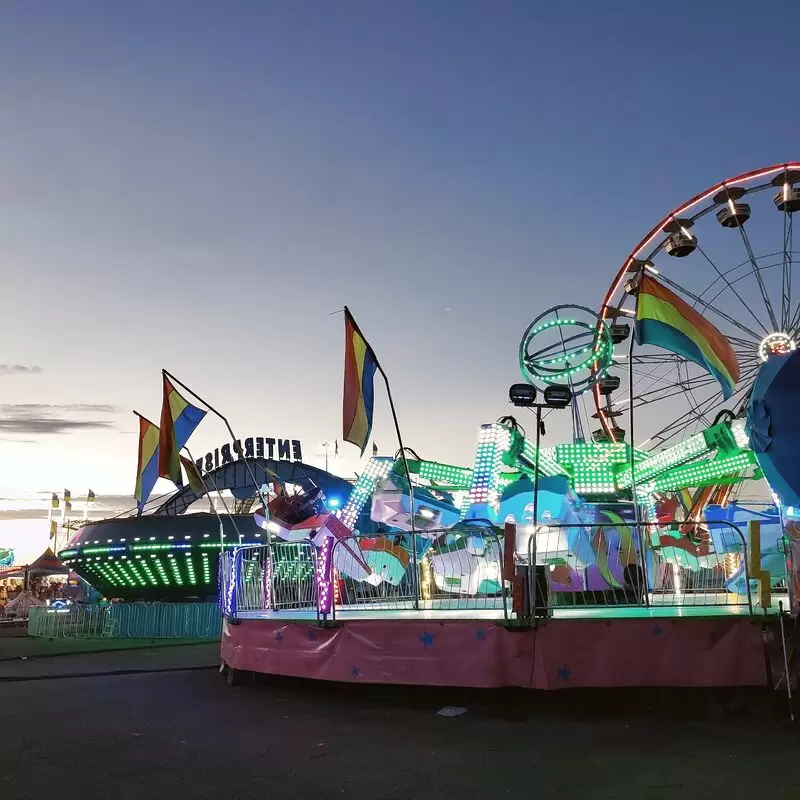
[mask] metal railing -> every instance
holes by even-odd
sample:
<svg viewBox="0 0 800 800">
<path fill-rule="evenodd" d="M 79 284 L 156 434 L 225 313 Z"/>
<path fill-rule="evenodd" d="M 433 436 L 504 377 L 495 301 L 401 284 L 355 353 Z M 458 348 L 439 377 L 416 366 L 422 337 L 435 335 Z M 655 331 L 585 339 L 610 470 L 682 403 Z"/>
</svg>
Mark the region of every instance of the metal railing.
<svg viewBox="0 0 800 800">
<path fill-rule="evenodd" d="M 387 611 L 401 611 L 419 608 L 417 590 L 409 551 L 399 545 L 399 537 L 360 536 L 356 534 L 335 542 L 332 549 L 330 566 L 333 591 L 332 613 L 368 609 Z M 380 541 L 384 545 L 378 550 L 363 550 L 361 545 Z"/>
<path fill-rule="evenodd" d="M 750 562 L 747 538 L 739 527 L 728 521 L 710 523 L 692 522 L 655 523 L 643 526 L 646 534 L 644 540 L 651 591 L 650 596 L 652 605 L 689 607 L 696 606 L 747 606 L 751 615 L 753 611 L 750 581 Z"/>
<path fill-rule="evenodd" d="M 586 607 L 602 607 L 624 605 L 636 606 L 644 605 L 645 585 L 638 543 L 629 526 L 625 526 L 625 537 L 613 535 L 618 530 L 608 524 L 541 525 L 534 531 L 533 525 L 517 526 L 515 562 L 527 569 L 527 604 L 532 616 L 559 608 Z"/>
<path fill-rule="evenodd" d="M 135 603 L 121 603 L 110 606 L 110 636 L 117 638 L 169 638 L 218 639 L 221 633 L 221 617 L 215 603 L 155 603 L 151 604 Z"/>
<path fill-rule="evenodd" d="M 744 533 L 732 523 L 616 523 L 539 526 L 535 534 L 532 526 L 516 526 L 513 559 L 504 560 L 505 536 L 496 528 L 479 525 L 411 534 L 353 535 L 334 541 L 329 553 L 324 546 L 319 553 L 309 541 L 243 547 L 221 558 L 220 590 L 224 614 L 234 617 L 238 611 L 281 611 L 320 615 L 319 603 L 332 596 L 329 613 L 334 617 L 369 612 L 449 611 L 485 612 L 508 620 L 512 607 L 519 618 L 534 617 L 565 609 L 607 609 L 611 607 L 689 607 L 722 606 L 744 607 L 752 614 L 748 546 Z M 512 561 L 520 578 L 504 574 Z"/>
<path fill-rule="evenodd" d="M 212 603 L 118 603 L 104 606 L 74 604 L 65 611 L 54 612 L 46 607 L 31 608 L 28 620 L 28 635 L 37 637 L 86 639 L 91 638 L 170 638 L 217 639 L 221 631 L 221 617 L 216 605 Z"/>
<path fill-rule="evenodd" d="M 752 614 L 747 540 L 741 530 L 729 522 L 701 523 L 672 523 L 551 525 L 538 527 L 534 536 L 533 526 L 521 526 L 523 549 L 519 532 L 517 538 L 517 562 L 525 554 L 523 563 L 527 570 L 527 598 L 532 614 L 573 607 L 604 608 L 615 606 L 650 606 L 671 607 L 724 606 L 747 607 Z"/>
<path fill-rule="evenodd" d="M 235 589 L 236 585 L 235 574 L 235 553 L 230 551 L 225 551 L 220 554 L 218 564 L 218 607 L 223 616 L 234 616 L 236 611 L 236 602 Z"/>
<path fill-rule="evenodd" d="M 389 535 L 354 535 L 336 542 L 332 551 L 331 566 L 334 591 L 333 613 L 371 611 L 496 611 L 508 619 L 507 592 L 502 576 L 503 562 L 502 536 L 494 529 L 477 527 L 473 530 L 431 530 L 424 533 Z"/>
<path fill-rule="evenodd" d="M 267 604 L 270 566 L 269 562 L 270 548 L 262 545 L 238 547 L 234 552 L 234 560 L 233 569 L 235 581 L 235 591 L 236 611 L 264 610 L 270 606 Z"/>
<path fill-rule="evenodd" d="M 271 604 L 265 604 L 276 610 L 292 609 L 309 611 L 317 609 L 317 587 L 315 579 L 316 561 L 316 550 L 310 542 L 282 542 L 272 544 L 271 582 L 268 575 L 268 584 L 271 584 Z"/>
<path fill-rule="evenodd" d="M 222 554 L 220 558 L 219 591 L 219 607 L 224 615 L 233 618 L 241 612 L 280 610 L 317 611 L 317 588 L 315 579 L 316 561 L 316 550 L 309 541 L 295 542 L 278 542 L 267 545 L 251 545 L 240 547 L 229 553 Z"/>
<path fill-rule="evenodd" d="M 33 607 L 29 610 L 28 623 L 28 636 L 34 636 L 52 638 L 106 638 L 112 636 L 114 628 L 110 613 L 110 606 L 100 606 L 75 604 L 65 612 L 51 612 L 46 606 Z"/>
</svg>

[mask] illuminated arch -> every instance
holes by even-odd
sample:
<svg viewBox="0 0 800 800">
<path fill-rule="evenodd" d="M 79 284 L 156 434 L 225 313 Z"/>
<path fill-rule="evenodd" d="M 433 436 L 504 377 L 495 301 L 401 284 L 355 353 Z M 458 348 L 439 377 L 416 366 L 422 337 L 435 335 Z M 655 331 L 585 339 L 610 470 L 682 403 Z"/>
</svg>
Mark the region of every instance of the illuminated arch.
<svg viewBox="0 0 800 800">
<path fill-rule="evenodd" d="M 263 458 L 252 458 L 239 460 L 233 461 L 204 474 L 203 478 L 210 491 L 213 487 L 230 490 L 234 497 L 242 500 L 258 494 L 246 466 L 249 465 L 257 482 L 261 485 L 272 483 L 275 475 L 284 483 L 299 485 L 305 491 L 318 487 L 324 491 L 327 497 L 337 497 L 342 505 L 346 502 L 352 489 L 352 484 L 345 479 L 313 466 L 301 462 L 278 460 Z M 175 516 L 183 514 L 191 505 L 203 496 L 188 486 L 172 495 L 153 511 L 152 515 Z"/>
</svg>

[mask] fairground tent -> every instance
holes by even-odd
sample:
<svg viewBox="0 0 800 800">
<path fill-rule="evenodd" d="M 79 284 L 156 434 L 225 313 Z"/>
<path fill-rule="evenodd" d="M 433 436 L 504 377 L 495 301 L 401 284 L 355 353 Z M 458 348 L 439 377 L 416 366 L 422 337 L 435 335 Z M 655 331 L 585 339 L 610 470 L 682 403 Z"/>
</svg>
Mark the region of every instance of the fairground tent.
<svg viewBox="0 0 800 800">
<path fill-rule="evenodd" d="M 69 570 L 49 547 L 45 552 L 31 563 L 27 565 L 16 565 L 0 569 L 0 579 L 11 578 L 37 577 L 55 575 L 67 575 Z"/>
</svg>

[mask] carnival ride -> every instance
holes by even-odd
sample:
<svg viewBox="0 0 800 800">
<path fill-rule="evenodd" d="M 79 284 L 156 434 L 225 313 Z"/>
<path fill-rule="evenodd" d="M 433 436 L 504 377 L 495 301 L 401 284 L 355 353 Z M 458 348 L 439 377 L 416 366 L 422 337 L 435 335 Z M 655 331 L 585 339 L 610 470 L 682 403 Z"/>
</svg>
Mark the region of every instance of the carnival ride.
<svg viewBox="0 0 800 800">
<path fill-rule="evenodd" d="M 473 464 L 460 466 L 425 460 L 412 450 L 370 459 L 341 508 L 304 521 L 309 533 L 304 542 L 275 540 L 222 556 L 222 658 L 232 682 L 242 670 L 334 680 L 554 689 L 570 686 L 763 686 L 792 685 L 782 606 L 790 602 L 796 614 L 800 582 L 800 477 L 796 409 L 800 393 L 800 303 L 793 295 L 793 214 L 800 209 L 800 164 L 788 163 L 738 176 L 715 185 L 667 214 L 625 259 L 597 313 L 584 306 L 557 306 L 538 315 L 523 334 L 518 354 L 524 383 L 510 388 L 511 402 L 535 411 L 534 436 L 525 433 L 524 420 L 506 416 L 480 427 Z M 301 548 L 314 565 L 314 586 L 286 601 L 285 587 L 273 576 L 286 548 Z M 556 445 L 540 442 L 549 394 L 572 413 L 573 440 Z M 365 533 L 364 518 L 381 527 Z M 764 615 L 761 625 L 750 624 L 756 611 Z M 789 593 L 774 603 L 772 590 Z M 257 592 L 246 576 L 258 574 Z M 274 524 L 265 511 L 261 528 Z"/>
</svg>

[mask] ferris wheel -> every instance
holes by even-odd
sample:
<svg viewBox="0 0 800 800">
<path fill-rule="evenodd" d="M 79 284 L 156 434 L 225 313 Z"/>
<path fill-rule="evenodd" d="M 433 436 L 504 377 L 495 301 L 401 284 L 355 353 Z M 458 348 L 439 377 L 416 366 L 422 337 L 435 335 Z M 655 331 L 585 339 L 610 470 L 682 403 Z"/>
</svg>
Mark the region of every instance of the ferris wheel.
<svg viewBox="0 0 800 800">
<path fill-rule="evenodd" d="M 614 368 L 591 388 L 600 426 L 594 438 L 615 441 L 626 439 L 626 419 L 635 420 L 635 446 L 650 450 L 674 444 L 712 425 L 722 409 L 741 417 L 760 366 L 773 355 L 793 350 L 800 339 L 800 285 L 792 281 L 800 253 L 793 250 L 793 216 L 800 208 L 800 162 L 791 162 L 746 173 L 719 182 L 671 211 L 635 246 L 615 276 L 599 311 L 601 321 L 615 331 Z M 663 286 L 695 310 L 727 339 L 738 362 L 738 378 L 726 399 L 718 379 L 705 368 L 680 354 L 648 344 L 640 345 L 634 337 L 638 287 L 643 276 Z"/>
</svg>

